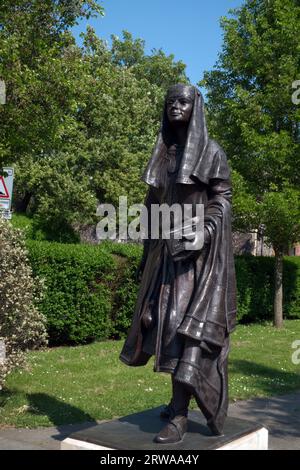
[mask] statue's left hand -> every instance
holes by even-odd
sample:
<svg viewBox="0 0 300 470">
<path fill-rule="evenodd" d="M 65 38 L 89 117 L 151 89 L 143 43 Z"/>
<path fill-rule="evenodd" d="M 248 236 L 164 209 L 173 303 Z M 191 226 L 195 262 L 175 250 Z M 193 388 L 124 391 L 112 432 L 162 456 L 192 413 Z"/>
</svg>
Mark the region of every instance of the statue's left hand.
<svg viewBox="0 0 300 470">
<path fill-rule="evenodd" d="M 201 250 L 205 246 L 209 244 L 210 242 L 210 236 L 209 232 L 207 228 L 204 228 L 204 237 L 203 235 L 199 230 L 197 233 L 196 231 L 192 240 L 186 241 L 184 242 L 184 246 L 185 250 L 190 251 L 197 251 Z"/>
</svg>

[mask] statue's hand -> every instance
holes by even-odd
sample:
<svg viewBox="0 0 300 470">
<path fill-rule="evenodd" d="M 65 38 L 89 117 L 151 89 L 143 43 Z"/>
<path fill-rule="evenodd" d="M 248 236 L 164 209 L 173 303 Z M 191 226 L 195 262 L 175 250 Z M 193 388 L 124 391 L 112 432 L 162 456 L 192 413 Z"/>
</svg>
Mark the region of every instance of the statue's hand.
<svg viewBox="0 0 300 470">
<path fill-rule="evenodd" d="M 199 231 L 198 231 L 194 233 L 192 238 L 187 241 L 184 242 L 184 246 L 185 250 L 190 251 L 198 251 L 202 249 L 210 243 L 210 236 L 209 232 L 207 228 L 204 228 L 204 237 L 203 234 Z"/>
</svg>

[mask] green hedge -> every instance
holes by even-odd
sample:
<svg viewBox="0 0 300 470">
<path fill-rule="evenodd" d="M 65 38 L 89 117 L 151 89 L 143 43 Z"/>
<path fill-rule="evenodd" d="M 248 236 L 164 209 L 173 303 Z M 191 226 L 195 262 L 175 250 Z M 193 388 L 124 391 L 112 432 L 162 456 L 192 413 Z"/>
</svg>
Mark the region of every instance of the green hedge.
<svg viewBox="0 0 300 470">
<path fill-rule="evenodd" d="M 105 252 L 81 245 L 66 245 L 55 243 L 28 241 L 27 245 L 30 253 L 30 259 L 34 274 L 45 279 L 46 289 L 46 294 L 39 309 L 46 315 L 50 340 L 52 344 L 58 344 L 70 342 L 79 343 L 90 339 L 107 337 L 111 330 L 110 312 L 111 306 L 111 291 L 109 283 L 116 264 L 108 253 L 105 257 Z"/>
<path fill-rule="evenodd" d="M 29 255 L 34 274 L 45 279 L 46 290 L 44 298 L 39 307 L 46 317 L 51 344 L 74 344 L 87 342 L 97 339 L 115 338 L 124 336 L 129 327 L 134 308 L 137 291 L 134 275 L 141 256 L 141 247 L 131 244 L 103 243 L 99 246 L 79 245 L 69 245 L 45 242 L 27 241 Z M 273 317 L 274 267 L 274 259 L 245 256 L 236 258 L 236 264 L 238 295 L 238 320 L 244 322 L 269 320 Z M 300 290 L 300 258 L 291 257 L 284 260 L 284 313 L 287 318 L 300 318 L 299 296 Z"/>
</svg>

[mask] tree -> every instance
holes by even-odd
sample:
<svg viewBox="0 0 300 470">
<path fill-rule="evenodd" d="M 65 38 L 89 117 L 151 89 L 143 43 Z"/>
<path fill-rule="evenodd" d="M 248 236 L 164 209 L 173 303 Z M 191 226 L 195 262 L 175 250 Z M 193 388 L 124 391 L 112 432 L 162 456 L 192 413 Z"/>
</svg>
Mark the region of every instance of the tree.
<svg viewBox="0 0 300 470">
<path fill-rule="evenodd" d="M 283 254 L 288 252 L 290 245 L 299 241 L 300 233 L 300 198 L 299 189 L 293 188 L 287 184 L 287 188 L 283 187 L 281 191 L 271 191 L 266 193 L 263 197 L 258 207 L 260 219 L 264 224 L 265 229 L 264 234 L 271 243 L 275 252 L 275 274 L 274 317 L 274 323 L 276 327 L 282 327 L 283 319 L 282 307 L 283 297 L 283 289 L 282 285 L 283 275 Z"/>
<path fill-rule="evenodd" d="M 95 34 L 90 28 L 84 38 L 84 60 L 87 66 L 88 72 L 84 89 L 84 106 L 78 114 L 78 119 L 86 130 L 86 136 L 90 152 L 89 173 L 92 178 L 91 183 L 99 201 L 117 204 L 119 196 L 128 196 L 128 203 L 141 202 L 144 197 L 145 189 L 140 177 L 154 143 L 159 122 L 158 118 L 163 98 L 163 92 L 161 88 L 152 84 L 145 78 L 137 78 L 132 69 L 120 64 L 116 65 L 111 52 Z"/>
<path fill-rule="evenodd" d="M 5 81 L 7 93 L 6 105 L 1 107 L 1 139 L 5 151 L 0 156 L 0 166 L 2 166 L 4 155 L 9 162 L 12 157 L 16 160 L 24 153 L 34 154 L 40 158 L 62 142 L 59 138 L 61 134 L 65 115 L 72 112 L 76 106 L 74 88 L 78 83 L 74 80 L 75 70 L 80 73 L 80 51 L 75 45 L 75 41 L 69 31 L 79 17 L 84 16 L 88 17 L 95 12 L 102 13 L 102 8 L 93 0 L 73 0 L 69 2 L 62 0 L 49 0 L 42 2 L 35 0 L 24 2 L 20 0 L 13 2 L 5 0 L 1 4 L 0 23 L 0 78 Z"/>
<path fill-rule="evenodd" d="M 16 177 L 14 200 L 17 211 L 26 212 L 35 218 L 36 236 L 44 236 L 61 241 L 76 241 L 73 229 L 75 225 L 95 222 L 97 201 L 118 203 L 118 196 L 127 195 L 130 203 L 143 201 L 145 189 L 139 179 L 151 151 L 159 123 L 165 88 L 174 81 L 185 80 L 185 66 L 180 62 L 174 62 L 173 56 L 166 56 L 160 51 L 149 56 L 145 55 L 144 42 L 124 32 L 123 40 L 114 39 L 111 49 L 89 27 L 83 37 L 83 46 L 79 48 L 70 32 L 70 28 L 79 16 L 91 14 L 95 4 L 92 0 L 67 2 L 48 0 L 45 4 L 35 1 L 19 4 L 14 9 L 9 2 L 0 17 L 0 52 L 3 59 L 0 63 L 0 77 L 5 80 L 8 92 L 6 105 L 0 107 L 1 126 L 0 149 L 0 164 L 14 164 Z"/>
<path fill-rule="evenodd" d="M 147 79 L 153 85 L 157 86 L 166 92 L 169 87 L 176 83 L 190 83 L 185 71 L 186 65 L 181 61 L 175 61 L 173 53 L 168 56 L 160 49 L 153 49 L 150 55 L 145 54 L 145 41 L 139 38 L 134 39 L 131 33 L 127 31 L 123 31 L 123 38 L 121 39 L 114 35 L 112 37 L 112 46 L 111 51 L 113 63 L 119 66 L 129 68 L 137 79 Z"/>
<path fill-rule="evenodd" d="M 77 116 L 86 131 L 86 135 L 92 157 L 90 160 L 89 171 L 92 178 L 92 186 L 100 202 L 109 202 L 117 205 L 119 196 L 127 196 L 129 204 L 143 202 L 146 189 L 140 178 L 147 162 L 156 138 L 166 88 L 175 82 L 186 81 L 185 66 L 182 62 L 175 62 L 173 56 L 165 56 L 162 51 L 155 51 L 150 55 L 145 55 L 145 43 L 141 38 L 134 39 L 129 32 L 124 31 L 122 40 L 113 35 L 111 49 L 96 35 L 92 28 L 84 34 L 83 59 L 88 71 L 85 79 L 84 94 L 84 105 Z"/>
<path fill-rule="evenodd" d="M 222 53 L 214 70 L 205 74 L 202 84 L 206 86 L 208 91 L 208 103 L 212 132 L 223 145 L 230 156 L 232 166 L 243 180 L 255 204 L 245 217 L 248 227 L 256 228 L 262 223 L 265 227 L 265 233 L 274 249 L 276 259 L 274 313 L 274 324 L 278 327 L 282 327 L 282 257 L 291 244 L 300 239 L 299 212 L 299 135 L 300 107 L 292 103 L 293 83 L 299 76 L 300 68 L 299 36 L 300 32 L 300 6 L 297 0 L 246 0 L 242 7 L 232 12 L 233 17 L 221 19 L 224 32 L 224 41 Z M 236 200 L 242 196 L 236 191 Z"/>
<path fill-rule="evenodd" d="M 103 14 L 103 9 L 93 0 L 73 0 L 69 2 L 62 0 L 40 2 L 36 0 L 25 2 L 20 1 L 14 2 L 5 1 L 0 14 L 0 78 L 6 82 L 7 95 L 6 104 L 0 107 L 0 168 L 5 164 L 14 165 L 16 177 L 14 198 L 17 210 L 30 212 L 38 215 L 41 220 L 47 214 L 44 224 L 52 227 L 52 231 L 59 239 L 79 213 L 87 218 L 95 204 L 87 175 L 82 173 L 82 165 L 83 159 L 79 142 L 83 139 L 84 135 L 77 121 L 78 108 L 81 102 L 81 91 L 84 78 L 84 66 L 81 52 L 69 30 L 76 22 L 79 17 L 87 17 L 97 13 Z"/>
</svg>

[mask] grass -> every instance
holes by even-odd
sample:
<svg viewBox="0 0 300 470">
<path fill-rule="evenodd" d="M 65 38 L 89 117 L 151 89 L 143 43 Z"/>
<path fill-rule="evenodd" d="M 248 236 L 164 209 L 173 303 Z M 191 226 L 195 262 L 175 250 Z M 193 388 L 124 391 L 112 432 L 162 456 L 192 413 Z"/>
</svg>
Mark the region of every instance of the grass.
<svg viewBox="0 0 300 470">
<path fill-rule="evenodd" d="M 153 361 L 144 367 L 134 368 L 128 367 L 119 361 L 118 357 L 123 342 L 108 341 L 79 347 L 61 347 L 28 354 L 29 364 L 28 370 L 14 372 L 7 379 L 6 387 L 0 394 L 0 423 L 5 426 L 29 427 L 46 426 L 114 418 L 166 403 L 170 397 L 170 377 L 166 374 L 152 373 Z M 291 360 L 293 352 L 292 343 L 296 340 L 300 340 L 300 320 L 286 321 L 284 330 L 276 330 L 270 325 L 259 325 L 239 326 L 233 334 L 229 371 L 231 400 L 246 399 L 251 397 L 276 395 L 300 389 L 300 365 L 294 365 Z"/>
</svg>

